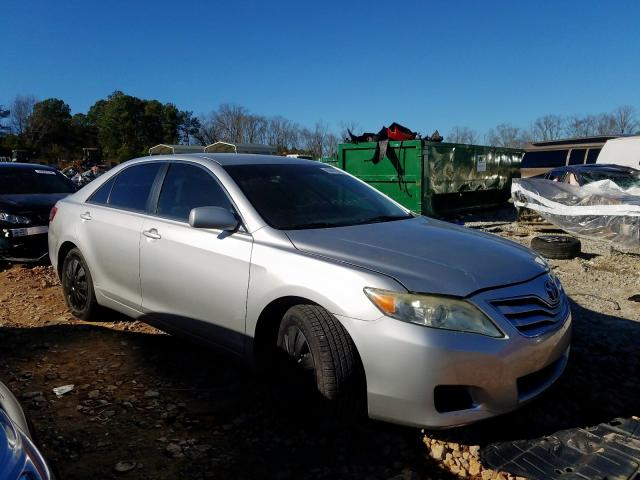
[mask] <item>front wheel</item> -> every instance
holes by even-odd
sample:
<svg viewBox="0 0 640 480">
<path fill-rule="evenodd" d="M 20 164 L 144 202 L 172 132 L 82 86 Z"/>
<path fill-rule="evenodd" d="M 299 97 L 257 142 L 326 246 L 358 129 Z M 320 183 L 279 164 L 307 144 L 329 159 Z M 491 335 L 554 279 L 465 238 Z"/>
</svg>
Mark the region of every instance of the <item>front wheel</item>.
<svg viewBox="0 0 640 480">
<path fill-rule="evenodd" d="M 65 300 L 72 314 L 76 317 L 83 320 L 88 320 L 95 312 L 98 306 L 95 295 L 91 274 L 84 258 L 78 248 L 74 248 L 68 252 L 64 260 L 62 269 L 61 280 Z"/>
<path fill-rule="evenodd" d="M 354 344 L 347 332 L 339 321 L 324 309 L 316 305 L 297 305 L 289 309 L 283 317 L 278 332 L 277 345 L 281 360 L 278 365 L 278 373 L 289 400 L 288 405 L 293 407 L 305 405 L 306 413 L 316 416 L 316 420 L 342 422 L 359 417 L 364 412 L 366 388 L 362 366 Z"/>
</svg>

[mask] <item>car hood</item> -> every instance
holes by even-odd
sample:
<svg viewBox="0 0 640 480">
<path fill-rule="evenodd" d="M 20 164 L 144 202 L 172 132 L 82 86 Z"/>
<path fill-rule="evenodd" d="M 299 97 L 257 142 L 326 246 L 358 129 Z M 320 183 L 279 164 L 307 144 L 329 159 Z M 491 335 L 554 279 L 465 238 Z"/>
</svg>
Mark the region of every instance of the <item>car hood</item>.
<svg viewBox="0 0 640 480">
<path fill-rule="evenodd" d="M 424 217 L 417 217 L 412 219 L 353 226 L 321 229 L 293 230 L 285 232 L 298 250 L 331 258 L 384 274 L 394 278 L 411 291 L 464 297 L 483 289 L 508 285 L 529 280 L 546 271 L 546 267 L 531 250 L 499 237 Z"/>
</svg>

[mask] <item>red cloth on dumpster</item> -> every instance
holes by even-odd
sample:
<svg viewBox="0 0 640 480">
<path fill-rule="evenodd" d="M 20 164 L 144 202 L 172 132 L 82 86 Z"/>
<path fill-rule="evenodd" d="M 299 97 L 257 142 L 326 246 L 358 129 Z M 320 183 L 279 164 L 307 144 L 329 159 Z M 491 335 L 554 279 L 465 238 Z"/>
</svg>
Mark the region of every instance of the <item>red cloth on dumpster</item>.
<svg viewBox="0 0 640 480">
<path fill-rule="evenodd" d="M 412 140 L 416 138 L 417 134 L 409 129 L 399 124 L 394 122 L 387 128 L 387 138 L 391 140 L 401 141 L 406 140 Z"/>
</svg>

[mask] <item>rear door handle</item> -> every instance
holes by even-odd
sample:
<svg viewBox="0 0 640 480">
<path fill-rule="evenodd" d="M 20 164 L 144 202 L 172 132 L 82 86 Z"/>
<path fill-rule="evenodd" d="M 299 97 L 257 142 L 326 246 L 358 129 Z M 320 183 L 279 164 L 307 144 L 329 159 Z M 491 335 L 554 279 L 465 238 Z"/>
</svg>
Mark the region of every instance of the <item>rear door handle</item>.
<svg viewBox="0 0 640 480">
<path fill-rule="evenodd" d="M 152 229 L 143 231 L 143 235 L 149 238 L 154 239 L 161 239 L 161 235 L 159 234 L 157 229 L 153 228 Z"/>
<path fill-rule="evenodd" d="M 92 219 L 90 212 L 86 212 L 80 215 L 80 218 L 83 220 L 87 220 L 87 221 Z"/>
</svg>

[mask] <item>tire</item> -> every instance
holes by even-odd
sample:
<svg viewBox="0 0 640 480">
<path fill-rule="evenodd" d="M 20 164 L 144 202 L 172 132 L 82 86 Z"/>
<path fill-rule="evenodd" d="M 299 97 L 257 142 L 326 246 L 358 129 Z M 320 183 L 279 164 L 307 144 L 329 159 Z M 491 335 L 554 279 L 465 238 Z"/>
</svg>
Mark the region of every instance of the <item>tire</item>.
<svg viewBox="0 0 640 480">
<path fill-rule="evenodd" d="M 531 242 L 531 248 L 546 258 L 553 259 L 572 259 L 579 255 L 581 251 L 581 241 L 568 235 L 541 235 L 533 238 Z"/>
<path fill-rule="evenodd" d="M 333 428 L 345 425 L 362 416 L 365 411 L 366 401 L 366 388 L 362 366 L 354 344 L 347 332 L 339 321 L 324 309 L 316 305 L 298 305 L 290 308 L 285 314 L 280 324 L 277 339 L 279 389 L 286 399 L 283 403 L 289 413 L 300 413 L 304 421 L 313 420 L 321 422 L 324 427 Z"/>
<path fill-rule="evenodd" d="M 98 308 L 93 284 L 91 274 L 84 258 L 78 248 L 74 248 L 69 251 L 64 260 L 61 275 L 61 282 L 64 294 L 65 300 L 72 314 L 79 319 L 86 320 L 90 319 L 96 312 Z"/>
</svg>

